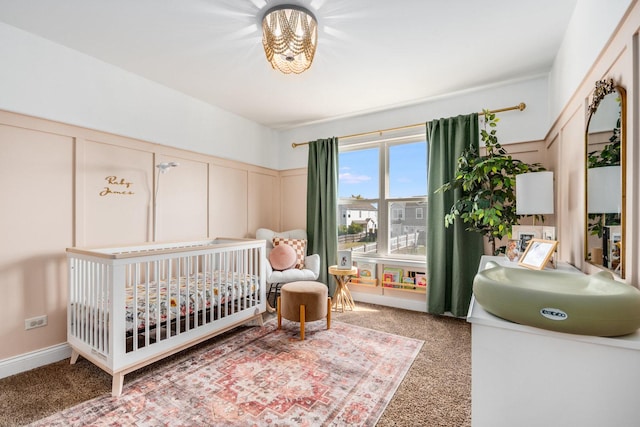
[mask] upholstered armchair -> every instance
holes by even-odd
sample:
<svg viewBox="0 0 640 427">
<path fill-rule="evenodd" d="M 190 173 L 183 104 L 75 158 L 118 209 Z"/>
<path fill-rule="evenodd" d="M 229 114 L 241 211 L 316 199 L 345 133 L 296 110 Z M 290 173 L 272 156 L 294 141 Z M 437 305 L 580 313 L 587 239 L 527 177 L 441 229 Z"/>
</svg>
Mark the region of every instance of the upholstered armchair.
<svg viewBox="0 0 640 427">
<path fill-rule="evenodd" d="M 267 302 L 272 292 L 274 293 L 273 303 L 272 307 L 275 307 L 278 293 L 281 286 L 286 283 L 297 281 L 313 281 L 318 278 L 320 270 L 320 256 L 316 254 L 306 255 L 306 250 L 307 234 L 305 230 L 298 229 L 281 232 L 276 232 L 269 229 L 261 228 L 256 231 L 256 239 L 266 241 L 266 282 L 269 287 L 268 289 Z M 275 270 L 270 260 L 270 258 L 277 264 L 271 253 L 274 249 L 274 238 L 287 243 L 299 244 L 304 240 L 304 248 L 297 247 L 304 257 L 303 266 L 302 268 L 291 267 L 282 269 L 282 265 L 276 265 Z"/>
</svg>

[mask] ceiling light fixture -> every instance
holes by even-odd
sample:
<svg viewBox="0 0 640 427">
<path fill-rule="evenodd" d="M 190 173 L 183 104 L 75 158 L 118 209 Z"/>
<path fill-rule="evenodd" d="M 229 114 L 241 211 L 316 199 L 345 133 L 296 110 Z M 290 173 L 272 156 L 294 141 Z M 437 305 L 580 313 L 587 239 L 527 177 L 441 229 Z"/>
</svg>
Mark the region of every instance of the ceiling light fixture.
<svg viewBox="0 0 640 427">
<path fill-rule="evenodd" d="M 317 43 L 317 22 L 315 16 L 308 10 L 302 7 L 294 5 L 279 5 L 268 10 L 263 17 L 262 23 L 263 31 L 263 45 L 267 59 L 271 63 L 272 67 L 286 74 L 292 73 L 299 74 L 310 68 L 315 54 Z"/>
</svg>

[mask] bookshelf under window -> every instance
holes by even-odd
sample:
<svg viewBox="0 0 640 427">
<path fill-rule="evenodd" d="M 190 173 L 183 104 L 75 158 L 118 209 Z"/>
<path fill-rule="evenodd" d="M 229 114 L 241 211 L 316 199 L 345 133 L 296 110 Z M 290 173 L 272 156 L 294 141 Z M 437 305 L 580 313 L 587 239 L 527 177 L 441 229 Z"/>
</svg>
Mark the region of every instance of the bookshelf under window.
<svg viewBox="0 0 640 427">
<path fill-rule="evenodd" d="M 356 301 L 360 301 L 421 311 L 426 311 L 426 296 L 427 292 L 426 271 L 426 262 L 386 258 L 365 259 L 357 258 L 352 261 L 358 269 L 358 274 L 350 280 L 349 287 Z"/>
</svg>

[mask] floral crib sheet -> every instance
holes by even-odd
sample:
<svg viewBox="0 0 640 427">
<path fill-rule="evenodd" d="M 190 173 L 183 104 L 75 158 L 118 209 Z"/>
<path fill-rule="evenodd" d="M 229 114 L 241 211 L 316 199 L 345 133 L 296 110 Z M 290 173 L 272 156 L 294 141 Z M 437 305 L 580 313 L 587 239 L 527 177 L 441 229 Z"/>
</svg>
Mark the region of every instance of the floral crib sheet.
<svg viewBox="0 0 640 427">
<path fill-rule="evenodd" d="M 150 327 L 154 326 L 158 319 L 158 309 L 160 322 L 186 316 L 205 309 L 253 295 L 259 290 L 260 281 L 258 276 L 230 272 L 216 271 L 212 274 L 200 274 L 160 281 L 159 286 L 154 282 L 137 284 L 137 295 L 135 295 L 134 286 L 127 286 L 126 291 L 126 316 L 127 332 L 132 331 L 136 326 L 138 330 L 144 330 L 148 321 Z M 146 290 L 148 285 L 149 292 L 148 298 Z"/>
</svg>

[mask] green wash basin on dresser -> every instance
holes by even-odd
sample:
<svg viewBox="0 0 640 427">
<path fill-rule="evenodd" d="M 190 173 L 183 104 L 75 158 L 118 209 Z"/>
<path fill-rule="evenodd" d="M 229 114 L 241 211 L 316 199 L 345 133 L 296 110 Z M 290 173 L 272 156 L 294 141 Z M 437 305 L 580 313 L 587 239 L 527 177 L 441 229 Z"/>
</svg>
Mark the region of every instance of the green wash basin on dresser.
<svg viewBox="0 0 640 427">
<path fill-rule="evenodd" d="M 490 260 L 484 270 L 478 273 L 474 279 L 473 288 L 476 301 L 488 312 L 504 319 L 521 324 L 556 331 L 577 334 L 599 336 L 618 336 L 633 333 L 640 327 L 640 291 L 630 285 L 616 281 L 611 273 L 605 271 L 590 275 L 551 271 L 537 271 L 518 268 L 502 267 Z"/>
</svg>

